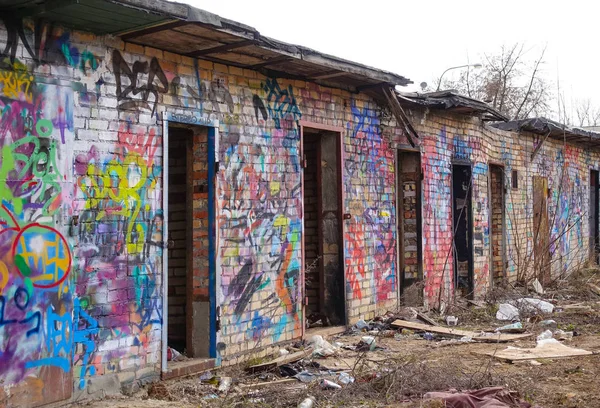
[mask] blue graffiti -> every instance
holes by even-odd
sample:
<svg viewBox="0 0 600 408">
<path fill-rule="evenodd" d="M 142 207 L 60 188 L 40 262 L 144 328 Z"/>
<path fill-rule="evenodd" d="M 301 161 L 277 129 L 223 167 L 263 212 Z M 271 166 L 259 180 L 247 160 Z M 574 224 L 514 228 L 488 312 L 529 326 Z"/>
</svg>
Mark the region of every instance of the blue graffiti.
<svg viewBox="0 0 600 408">
<path fill-rule="evenodd" d="M 300 119 L 302 115 L 293 94 L 293 89 L 290 84 L 287 89 L 282 89 L 275 78 L 267 78 L 266 82 L 263 86 L 264 91 L 267 93 L 266 100 L 266 109 L 268 112 L 270 117 L 274 120 L 276 128 L 280 130 L 281 126 L 280 120 L 290 116 L 294 120 Z M 265 109 L 264 105 L 261 110 Z"/>
</svg>

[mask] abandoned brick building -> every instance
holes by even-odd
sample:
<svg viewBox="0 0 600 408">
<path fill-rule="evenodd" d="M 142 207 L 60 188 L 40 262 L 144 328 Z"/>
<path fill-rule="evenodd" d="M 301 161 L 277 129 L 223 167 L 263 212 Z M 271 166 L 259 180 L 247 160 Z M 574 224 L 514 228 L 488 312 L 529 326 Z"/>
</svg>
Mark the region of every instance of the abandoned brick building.
<svg viewBox="0 0 600 408">
<path fill-rule="evenodd" d="M 407 78 L 264 37 L 252 28 L 185 5 L 137 0 L 80 0 L 76 2 L 9 2 L 0 15 L 0 141 L 2 148 L 0 226 L 0 406 L 34 406 L 132 389 L 144 382 L 186 374 L 263 352 L 306 335 L 306 318 L 312 314 L 341 327 L 394 307 L 405 289 L 418 283 L 425 304 L 436 308 L 458 293 L 479 298 L 493 285 L 543 267 L 555 276 L 589 260 L 591 248 L 598 245 L 598 135 L 544 120 L 502 123 L 504 118 L 482 103 L 448 93 L 425 95 L 397 94 L 395 87 L 410 84 Z M 167 345 L 193 358 L 183 364 L 168 361 Z"/>
</svg>

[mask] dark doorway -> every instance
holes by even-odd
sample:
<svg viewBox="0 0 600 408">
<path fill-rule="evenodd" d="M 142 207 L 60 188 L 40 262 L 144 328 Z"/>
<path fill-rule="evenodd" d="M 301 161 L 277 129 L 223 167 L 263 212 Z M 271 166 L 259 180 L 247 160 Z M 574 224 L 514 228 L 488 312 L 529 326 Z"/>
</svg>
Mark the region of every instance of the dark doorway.
<svg viewBox="0 0 600 408">
<path fill-rule="evenodd" d="M 502 166 L 494 165 L 489 165 L 490 201 L 489 199 L 490 210 L 491 262 L 491 270 L 492 282 L 494 285 L 503 283 L 506 277 L 505 226 L 505 198 L 504 169 Z"/>
<path fill-rule="evenodd" d="M 546 177 L 538 176 L 533 176 L 533 221 L 534 243 L 534 273 L 542 284 L 548 283 L 551 277 L 550 270 L 550 263 L 551 257 L 549 241 L 550 239 L 547 204 L 548 196 L 548 181 Z"/>
<path fill-rule="evenodd" d="M 206 127 L 169 124 L 168 135 L 168 297 L 167 345 L 188 357 L 209 357 L 210 331 L 208 236 L 209 238 L 208 207 L 208 149 L 207 144 L 208 132 Z"/>
<path fill-rule="evenodd" d="M 303 185 L 304 221 L 304 273 L 305 313 L 309 327 L 345 325 L 345 279 L 343 257 L 342 223 L 341 204 L 342 200 L 340 146 L 340 133 L 302 127 L 302 144 L 304 160 Z"/>
<path fill-rule="evenodd" d="M 594 263 L 598 263 L 598 257 L 600 246 L 599 215 L 600 211 L 600 187 L 599 172 L 596 170 L 590 170 L 590 177 L 589 214 L 589 225 L 590 247 L 590 260 Z"/>
<path fill-rule="evenodd" d="M 403 304 L 411 306 L 421 305 L 423 301 L 422 280 L 422 270 L 421 253 L 422 249 L 421 214 L 421 173 L 420 152 L 406 151 L 398 151 L 398 201 L 397 210 L 399 245 L 400 277 L 400 286 Z"/>
<path fill-rule="evenodd" d="M 453 210 L 454 250 L 454 277 L 455 287 L 458 295 L 465 297 L 472 297 L 473 291 L 473 262 L 472 233 L 473 229 L 472 214 L 472 174 L 470 165 L 466 165 L 454 164 L 452 172 L 453 184 Z"/>
</svg>

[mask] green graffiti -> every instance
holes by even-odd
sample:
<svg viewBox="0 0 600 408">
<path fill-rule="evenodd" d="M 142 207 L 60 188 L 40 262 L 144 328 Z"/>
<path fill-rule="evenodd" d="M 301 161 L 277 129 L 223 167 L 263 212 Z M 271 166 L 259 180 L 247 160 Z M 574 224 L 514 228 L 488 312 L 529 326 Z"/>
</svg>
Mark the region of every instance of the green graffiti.
<svg viewBox="0 0 600 408">
<path fill-rule="evenodd" d="M 14 259 L 15 265 L 23 276 L 28 278 L 31 274 L 31 270 L 25 259 L 24 259 L 22 255 L 18 254 L 16 254 Z"/>
</svg>

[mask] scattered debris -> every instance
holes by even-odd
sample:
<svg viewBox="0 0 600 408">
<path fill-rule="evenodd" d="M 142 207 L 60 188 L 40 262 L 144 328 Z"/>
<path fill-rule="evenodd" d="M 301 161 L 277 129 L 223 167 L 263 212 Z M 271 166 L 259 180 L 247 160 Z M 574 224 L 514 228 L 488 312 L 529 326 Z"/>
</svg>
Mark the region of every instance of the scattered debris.
<svg viewBox="0 0 600 408">
<path fill-rule="evenodd" d="M 320 379 L 319 385 L 324 389 L 341 389 L 342 387 L 338 384 L 332 381 L 326 379 L 322 379 L 321 381 Z"/>
<path fill-rule="evenodd" d="M 339 375 L 338 380 L 339 382 L 345 385 L 347 385 L 353 383 L 354 383 L 355 380 L 356 379 L 346 372 L 343 372 Z"/>
<path fill-rule="evenodd" d="M 495 329 L 496 332 L 507 333 L 524 333 L 525 331 L 521 322 L 514 322 L 516 323 L 509 324 Z"/>
<path fill-rule="evenodd" d="M 173 348 L 171 347 L 167 347 L 167 360 L 170 361 L 183 361 L 188 359 L 184 355 Z"/>
<path fill-rule="evenodd" d="M 540 295 L 543 295 L 545 292 L 541 284 L 537 278 L 532 282 L 532 286 L 535 292 Z"/>
<path fill-rule="evenodd" d="M 545 314 L 552 314 L 554 307 L 554 305 L 546 301 L 540 299 L 532 298 L 522 298 L 515 301 L 518 307 L 531 312 L 537 311 L 541 312 Z"/>
<path fill-rule="evenodd" d="M 479 354 L 488 355 L 501 360 L 512 361 L 530 360 L 533 359 L 563 358 L 581 356 L 592 355 L 592 352 L 581 349 L 572 348 L 564 345 L 555 339 L 550 338 L 548 339 L 539 340 L 535 348 L 526 349 L 513 347 L 509 347 L 501 351 L 493 350 L 479 352 L 475 352 L 475 354 Z"/>
<path fill-rule="evenodd" d="M 417 312 L 417 318 L 422 321 L 423 321 L 428 324 L 434 326 L 439 326 L 439 324 L 433 320 L 423 313 Z"/>
<path fill-rule="evenodd" d="M 532 335 L 530 334 L 514 334 L 492 333 L 479 333 L 457 329 L 427 326 L 419 323 L 415 323 L 401 320 L 395 320 L 392 324 L 392 326 L 423 331 L 449 337 L 471 337 L 473 341 L 488 342 L 506 342 L 529 337 Z"/>
<path fill-rule="evenodd" d="M 507 303 L 503 303 L 499 305 L 498 310 L 496 314 L 496 319 L 503 321 L 511 321 L 520 319 L 519 309 L 512 305 Z"/>
<path fill-rule="evenodd" d="M 544 327 L 555 328 L 557 327 L 557 323 L 556 321 L 551 319 L 547 319 L 539 322 L 540 326 Z"/>
<path fill-rule="evenodd" d="M 308 349 L 286 355 L 267 362 L 249 366 L 246 370 L 252 373 L 269 370 L 280 366 L 284 364 L 295 362 L 300 360 L 308 356 L 312 351 L 309 347 Z"/>
<path fill-rule="evenodd" d="M 218 390 L 220 393 L 224 393 L 228 391 L 231 386 L 232 382 L 232 378 L 230 377 L 222 377 L 219 383 Z"/>
<path fill-rule="evenodd" d="M 458 324 L 458 318 L 454 316 L 446 316 L 446 324 L 449 326 L 457 326 Z"/>
<path fill-rule="evenodd" d="M 429 392 L 424 395 L 423 399 L 443 400 L 444 406 L 456 408 L 511 408 L 515 407 L 522 408 L 528 408 L 532 407 L 529 403 L 521 401 L 517 394 L 506 390 L 502 387 L 487 387 L 477 390 L 459 393 L 455 392 Z"/>
<path fill-rule="evenodd" d="M 297 408 L 312 408 L 314 405 L 316 401 L 314 397 L 310 396 L 306 397 L 301 403 L 298 404 Z"/>
<path fill-rule="evenodd" d="M 553 338 L 553 334 L 552 331 L 548 330 L 545 331 L 536 337 L 538 342 L 542 340 L 552 339 Z"/>
</svg>

